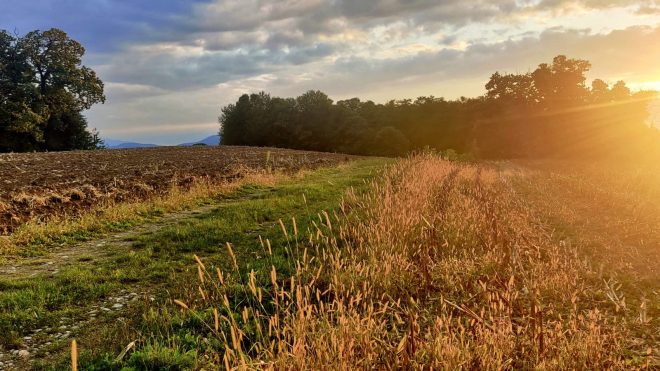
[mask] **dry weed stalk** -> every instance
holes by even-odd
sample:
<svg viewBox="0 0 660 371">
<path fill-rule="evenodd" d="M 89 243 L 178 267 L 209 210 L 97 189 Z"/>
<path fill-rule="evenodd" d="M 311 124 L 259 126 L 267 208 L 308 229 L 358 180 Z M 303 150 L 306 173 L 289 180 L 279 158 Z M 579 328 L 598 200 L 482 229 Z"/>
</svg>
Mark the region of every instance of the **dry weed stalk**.
<svg viewBox="0 0 660 371">
<path fill-rule="evenodd" d="M 78 356 L 77 343 L 75 339 L 71 341 L 71 365 L 72 371 L 77 371 L 78 369 Z"/>
<path fill-rule="evenodd" d="M 259 271 L 241 277 L 231 245 L 226 245 L 235 272 L 211 274 L 197 256 L 200 298 L 189 298 L 189 302 L 212 310 L 215 325 L 209 327 L 225 346 L 222 362 L 226 368 L 315 369 L 423 369 L 528 369 L 621 368 L 620 341 L 625 334 L 594 306 L 582 275 L 583 264 L 573 253 L 557 245 L 526 210 L 507 182 L 509 176 L 489 167 L 451 163 L 426 154 L 397 162 L 362 196 L 350 191 L 342 202 L 340 216 L 321 212 L 307 241 L 297 256 L 295 275 L 281 278 L 273 266 L 267 279 L 258 281 Z M 289 233 L 282 219 L 278 223 L 289 241 Z M 196 313 L 196 309 L 175 300 L 180 307 Z M 270 252 L 270 242 L 261 240 L 262 247 Z M 299 229 L 292 218 L 294 234 Z"/>
</svg>

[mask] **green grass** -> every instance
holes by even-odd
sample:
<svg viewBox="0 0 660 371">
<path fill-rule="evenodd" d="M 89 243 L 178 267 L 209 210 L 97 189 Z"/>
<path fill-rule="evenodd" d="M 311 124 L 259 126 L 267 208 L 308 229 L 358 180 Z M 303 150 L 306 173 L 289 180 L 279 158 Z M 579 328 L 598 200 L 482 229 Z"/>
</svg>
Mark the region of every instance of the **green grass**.
<svg viewBox="0 0 660 371">
<path fill-rule="evenodd" d="M 23 338 L 39 328 L 56 327 L 62 317 L 73 319 L 82 318 L 92 305 L 121 289 L 142 291 L 146 289 L 156 297 L 156 303 L 170 298 L 172 293 L 188 288 L 180 286 L 183 279 L 193 282 L 196 272 L 192 255 L 197 254 L 210 264 L 229 269 L 232 261 L 227 257 L 226 243 L 231 242 L 243 272 L 254 270 L 267 276 L 271 265 L 277 266 L 278 272 L 288 272 L 291 268 L 287 255 L 296 249 L 297 244 L 293 235 L 292 220 L 295 216 L 299 235 L 306 236 L 308 228 L 321 210 L 330 212 L 338 206 L 342 194 L 349 188 L 359 188 L 385 164 L 386 160 L 371 159 L 354 162 L 337 168 L 322 169 L 272 186 L 248 184 L 213 201 L 217 206 L 212 211 L 144 235 L 138 235 L 130 248 L 117 252 L 112 258 L 92 265 L 81 262 L 76 268 L 66 268 L 53 277 L 36 277 L 13 280 L 0 279 L 0 331 L 5 334 L 0 341 L 5 347 L 20 347 Z M 131 337 L 147 338 L 153 335 L 150 331 L 163 326 L 153 324 L 156 319 L 142 313 L 150 307 L 148 302 L 132 313 L 137 318 L 129 318 L 130 330 L 117 330 L 115 321 L 108 321 L 101 330 L 95 325 L 78 335 L 81 352 L 81 361 L 90 368 L 111 366 L 112 359 Z M 125 361 L 125 365 L 141 368 L 173 366 L 188 367 L 193 357 L 190 352 L 200 345 L 200 339 L 189 339 L 184 330 L 178 338 L 181 343 L 180 352 L 174 352 L 172 346 L 163 347 L 158 342 L 141 344 L 140 349 Z M 259 241 L 259 236 L 272 241 L 273 257 L 267 256 Z M 171 313 L 168 322 L 180 325 L 196 319 L 179 317 L 179 313 Z M 90 352 L 86 338 L 96 338 L 96 345 L 102 344 L 102 348 Z M 287 225 L 290 234 L 288 242 L 281 230 L 280 219 Z M 69 342 L 63 341 L 52 346 L 51 350 L 65 347 Z M 37 367 L 49 368 L 50 360 Z M 160 339 L 170 338 L 161 333 Z M 106 336 L 108 341 L 98 340 Z"/>
</svg>

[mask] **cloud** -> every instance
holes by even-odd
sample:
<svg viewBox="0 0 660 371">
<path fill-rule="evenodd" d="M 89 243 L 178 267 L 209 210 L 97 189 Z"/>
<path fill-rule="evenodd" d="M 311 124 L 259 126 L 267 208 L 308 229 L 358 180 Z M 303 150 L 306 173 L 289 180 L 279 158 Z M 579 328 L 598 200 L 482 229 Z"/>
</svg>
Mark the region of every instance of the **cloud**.
<svg viewBox="0 0 660 371">
<path fill-rule="evenodd" d="M 660 80 L 657 62 L 660 58 L 659 1 L 607 0 L 358 0 L 172 0 L 155 2 L 151 0 L 42 0 L 15 2 L 0 11 L 0 25 L 23 32 L 38 28 L 61 27 L 88 48 L 86 63 L 95 69 L 106 83 L 107 103 L 88 112 L 91 125 L 131 140 L 166 127 L 162 132 L 163 141 L 178 142 L 181 135 L 195 136 L 214 126 L 221 106 L 234 101 L 241 93 L 266 90 L 279 95 L 296 95 L 308 89 L 323 89 L 336 98 L 359 96 L 380 100 L 432 94 L 452 98 L 462 95 L 474 96 L 482 93 L 484 83 L 495 69 L 522 73 L 559 54 L 592 60 L 594 76 L 638 82 Z M 176 132 L 171 129 L 178 124 L 182 129 Z"/>
<path fill-rule="evenodd" d="M 388 99 L 433 95 L 454 98 L 462 95 L 473 96 L 483 94 L 485 84 L 490 75 L 497 70 L 509 72 L 526 72 L 560 54 L 587 59 L 593 62 L 591 78 L 603 78 L 611 82 L 621 79 L 629 81 L 656 81 L 660 75 L 660 68 L 655 61 L 660 60 L 660 46 L 653 42 L 660 39 L 660 26 L 654 27 L 638 26 L 596 35 L 588 30 L 554 28 L 539 34 L 493 42 L 472 43 L 464 49 L 443 48 L 437 51 L 424 51 L 404 56 L 379 59 L 347 56 L 332 60 L 311 58 L 303 68 L 283 62 L 274 73 L 260 73 L 240 78 L 228 79 L 217 85 L 189 91 L 170 92 L 165 89 L 153 89 L 140 85 L 136 86 L 124 85 L 110 86 L 111 97 L 124 97 L 128 94 L 135 98 L 116 101 L 111 98 L 107 107 L 93 109 L 91 122 L 106 122 L 116 132 L 122 132 L 118 125 L 125 127 L 127 135 L 135 135 L 135 127 L 156 129 L 163 125 L 178 125 L 190 136 L 199 136 L 201 128 L 217 128 L 216 119 L 221 106 L 235 101 L 241 94 L 266 90 L 276 95 L 295 96 L 309 89 L 322 89 L 336 99 L 358 96 L 383 102 Z M 118 124 L 117 112 L 127 119 Z M 172 132 L 166 135 L 181 137 L 182 132 Z M 644 58 L 639 57 L 639 50 L 645 50 Z M 209 126 L 198 126 L 205 121 Z"/>
<path fill-rule="evenodd" d="M 643 6 L 638 8 L 637 12 L 638 14 L 647 15 L 655 15 L 660 14 L 660 6 Z"/>
<path fill-rule="evenodd" d="M 546 9 L 567 11 L 565 10 L 580 9 L 587 10 L 628 7 L 635 7 L 639 8 L 657 5 L 657 0 L 578 0 L 541 0 L 536 6 L 536 8 L 544 10 Z"/>
<path fill-rule="evenodd" d="M 507 70 L 511 72 L 521 72 L 535 68 L 537 64 L 551 60 L 553 56 L 561 54 L 593 61 L 594 71 L 609 76 L 618 76 L 627 75 L 642 79 L 660 76 L 660 66 L 656 63 L 660 58 L 660 45 L 655 41 L 660 40 L 660 27 L 636 26 L 621 30 L 616 30 L 606 34 L 593 34 L 589 30 L 571 29 L 549 29 L 536 36 L 528 36 L 521 39 L 509 39 L 503 42 L 489 43 L 474 43 L 462 50 L 444 48 L 434 53 L 423 52 L 413 56 L 376 60 L 369 58 L 342 58 L 334 65 L 337 73 L 351 75 L 355 73 L 365 78 L 369 76 L 374 79 L 393 79 L 412 76 L 433 74 L 445 77 L 468 77 L 481 75 L 498 70 Z M 644 55 L 639 54 L 643 49 Z"/>
<path fill-rule="evenodd" d="M 339 59 L 323 79 L 314 81 L 316 86 L 336 95 L 345 96 L 353 91 L 355 95 L 365 94 L 380 100 L 399 97 L 402 90 L 416 95 L 443 94 L 453 98 L 465 94 L 466 86 L 470 96 L 480 95 L 489 76 L 496 71 L 523 73 L 534 69 L 538 64 L 551 61 L 554 56 L 564 54 L 570 57 L 586 59 L 592 62 L 591 78 L 601 78 L 613 82 L 621 78 L 629 82 L 642 81 L 656 81 L 660 76 L 660 67 L 656 62 L 660 57 L 660 27 L 637 26 L 604 34 L 594 34 L 587 30 L 565 29 L 553 29 L 545 31 L 538 35 L 492 43 L 474 43 L 462 50 L 444 48 L 436 52 L 421 52 L 415 55 L 398 58 L 375 59 L 366 57 L 348 57 Z M 439 87 L 442 92 L 434 91 L 432 87 Z M 643 57 L 638 53 L 644 49 Z"/>
<path fill-rule="evenodd" d="M 267 73 L 273 73 L 284 66 L 305 64 L 331 55 L 335 50 L 332 44 L 318 43 L 270 51 L 266 49 L 259 49 L 210 51 L 199 48 L 157 44 L 146 47 L 137 47 L 115 56 L 102 66 L 96 68 L 102 78 L 113 83 L 141 85 L 173 91 L 201 88 L 217 85 L 229 81 Z"/>
<path fill-rule="evenodd" d="M 420 27 L 431 32 L 443 28 L 457 28 L 473 22 L 509 21 L 512 17 L 562 13 L 619 8 L 633 8 L 645 12 L 658 7 L 658 0 L 532 0 L 528 1 L 514 0 L 477 0 L 473 1 L 455 0 L 335 0 L 331 1 L 317 0 L 217 0 L 209 3 L 199 3 L 194 8 L 194 20 L 187 22 L 186 32 L 222 32 L 247 31 L 259 29 L 268 30 L 279 22 L 289 21 L 289 29 L 295 29 L 306 35 L 331 34 L 338 31 L 335 26 L 340 22 L 345 28 L 368 29 L 396 21 L 405 21 L 413 28 Z"/>
<path fill-rule="evenodd" d="M 195 4 L 206 0 L 171 0 L 155 2 L 151 0 L 41 0 L 39 1 L 25 1 L 3 2 L 0 18 L 0 28 L 6 28 L 12 31 L 16 30 L 22 34 L 37 29 L 61 28 L 83 44 L 89 51 L 96 52 L 114 51 L 126 44 L 157 39 L 171 33 L 170 26 L 180 22 L 181 16 L 191 12 Z"/>
<path fill-rule="evenodd" d="M 297 38 L 288 40 L 297 44 L 302 42 L 313 43 L 315 37 L 324 36 L 329 37 L 338 32 L 368 30 L 386 23 L 402 21 L 409 25 L 410 32 L 435 32 L 441 29 L 456 29 L 475 22 L 499 22 L 546 12 L 566 12 L 633 7 L 641 14 L 657 14 L 660 4 L 657 0 L 479 0 L 472 1 L 456 0 L 244 0 L 172 0 L 155 2 L 151 0 L 42 0 L 16 2 L 4 5 L 0 17 L 0 25 L 10 30 L 16 29 L 22 33 L 35 29 L 62 28 L 95 52 L 112 51 L 137 43 L 165 42 L 180 43 L 201 43 L 210 50 L 235 48 L 242 45 L 262 42 L 273 34 L 285 32 L 298 34 Z"/>
<path fill-rule="evenodd" d="M 518 0 L 482 0 L 470 2 L 459 0 L 363 0 L 359 1 L 337 0 L 333 1 L 315 0 L 223 0 L 197 3 L 187 9 L 189 16 L 169 17 L 171 25 L 164 25 L 159 40 L 133 44 L 110 58 L 101 68 L 101 76 L 113 82 L 142 84 L 172 90 L 206 87 L 261 74 L 276 73 L 291 66 L 300 66 L 323 59 L 337 60 L 340 66 L 352 67 L 356 70 L 373 68 L 355 65 L 361 58 L 374 59 L 376 65 L 384 55 L 397 54 L 397 60 L 380 69 L 396 68 L 395 64 L 410 65 L 409 73 L 425 70 L 424 61 L 432 62 L 434 51 L 441 58 L 452 60 L 453 51 L 443 49 L 449 41 L 453 49 L 465 48 L 472 43 L 472 53 L 477 53 L 481 42 L 491 42 L 499 28 L 511 27 L 512 17 L 527 17 L 531 14 L 577 8 L 594 9 L 631 6 L 632 2 L 627 0 L 583 1 L 546 0 L 525 2 Z M 655 5 L 653 1 L 635 3 L 638 7 Z M 459 31 L 474 27 L 482 29 L 478 31 Z M 524 38 L 524 32 L 518 32 L 517 37 Z M 539 31 L 531 31 L 532 39 Z M 415 48 L 425 52 L 417 54 Z"/>
</svg>

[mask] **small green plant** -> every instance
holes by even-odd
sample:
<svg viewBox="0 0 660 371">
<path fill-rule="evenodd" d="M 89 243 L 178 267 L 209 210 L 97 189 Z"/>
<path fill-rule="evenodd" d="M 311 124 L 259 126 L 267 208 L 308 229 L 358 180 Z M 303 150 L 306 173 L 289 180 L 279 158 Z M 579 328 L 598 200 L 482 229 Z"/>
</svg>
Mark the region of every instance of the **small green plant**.
<svg viewBox="0 0 660 371">
<path fill-rule="evenodd" d="M 197 353 L 193 350 L 183 351 L 173 347 L 167 347 L 157 344 L 148 344 L 132 354 L 126 363 L 126 366 L 141 370 L 186 370 L 195 368 L 197 357 Z"/>
</svg>

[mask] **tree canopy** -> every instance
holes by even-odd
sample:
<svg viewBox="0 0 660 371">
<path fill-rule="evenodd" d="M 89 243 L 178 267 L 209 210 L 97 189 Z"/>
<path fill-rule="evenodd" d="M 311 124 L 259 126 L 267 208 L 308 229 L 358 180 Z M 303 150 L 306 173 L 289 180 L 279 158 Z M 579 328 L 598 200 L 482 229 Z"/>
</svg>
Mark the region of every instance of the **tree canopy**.
<svg viewBox="0 0 660 371">
<path fill-rule="evenodd" d="M 65 32 L 57 29 L 51 29 L 47 31 L 34 31 L 22 36 L 13 35 L 4 30 L 0 30 L 0 152 L 18 151 L 90 149 L 97 148 L 101 142 L 97 134 L 88 130 L 86 119 L 81 113 L 97 103 L 105 102 L 103 83 L 90 68 L 82 65 L 82 60 L 85 50 L 81 44 L 69 38 Z"/>
<path fill-rule="evenodd" d="M 533 71 L 523 74 L 506 74 L 495 72 L 486 85 L 486 94 L 480 97 L 449 100 L 432 96 L 390 101 L 384 104 L 352 98 L 334 103 L 324 92 L 310 91 L 296 98 L 273 97 L 264 92 L 241 96 L 236 103 L 224 107 L 220 117 L 222 144 L 268 146 L 359 154 L 402 155 L 411 150 L 430 148 L 468 153 L 487 158 L 531 157 L 561 155 L 601 156 L 608 153 L 640 151 L 642 142 L 658 141 L 658 130 L 650 128 L 646 121 L 649 114 L 646 107 L 654 92 L 632 93 L 622 80 L 611 86 L 599 78 L 588 85 L 586 75 L 591 67 L 590 62 L 559 55 L 550 63 L 542 63 Z"/>
</svg>

